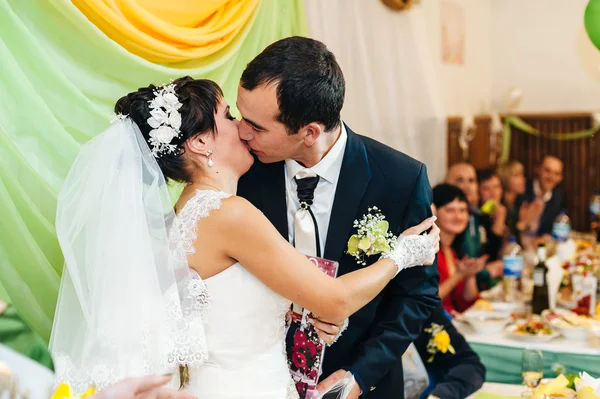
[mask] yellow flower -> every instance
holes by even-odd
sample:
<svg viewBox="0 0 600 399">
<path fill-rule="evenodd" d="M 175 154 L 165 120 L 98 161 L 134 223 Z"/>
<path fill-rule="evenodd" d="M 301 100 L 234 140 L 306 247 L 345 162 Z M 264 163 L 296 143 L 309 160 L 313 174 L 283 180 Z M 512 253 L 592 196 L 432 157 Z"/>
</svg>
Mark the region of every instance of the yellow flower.
<svg viewBox="0 0 600 399">
<path fill-rule="evenodd" d="M 588 386 L 584 387 L 582 387 L 577 393 L 577 398 L 580 399 L 596 399 L 600 398 L 594 391 L 594 389 Z"/>
<path fill-rule="evenodd" d="M 57 388 L 51 398 L 52 399 L 72 399 L 73 397 L 71 388 L 68 384 L 64 383 L 61 383 Z"/>
<path fill-rule="evenodd" d="M 57 388 L 50 399 L 75 399 L 71 387 L 65 383 L 61 383 Z M 96 393 L 96 387 L 90 387 L 78 398 L 83 399 L 88 398 Z"/>
<path fill-rule="evenodd" d="M 437 349 L 443 353 L 445 353 L 449 351 L 453 354 L 455 353 L 454 349 L 450 343 L 450 337 L 448 333 L 444 330 L 442 330 L 435 335 L 433 339 Z"/>
<path fill-rule="evenodd" d="M 480 209 L 482 213 L 486 214 L 490 214 L 494 212 L 496 210 L 497 206 L 496 202 L 493 200 L 488 200 L 482 205 Z"/>
<path fill-rule="evenodd" d="M 84 399 L 93 396 L 96 392 L 96 388 L 94 387 L 89 387 L 80 397 L 80 399 Z"/>
</svg>

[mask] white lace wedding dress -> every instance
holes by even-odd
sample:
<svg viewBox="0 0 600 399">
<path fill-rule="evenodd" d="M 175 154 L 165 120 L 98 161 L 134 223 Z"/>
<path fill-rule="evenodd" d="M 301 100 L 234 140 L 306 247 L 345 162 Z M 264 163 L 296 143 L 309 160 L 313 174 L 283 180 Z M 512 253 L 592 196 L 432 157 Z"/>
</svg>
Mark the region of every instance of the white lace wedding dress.
<svg viewBox="0 0 600 399">
<path fill-rule="evenodd" d="M 189 369 L 190 381 L 185 390 L 194 396 L 204 399 L 239 399 L 250 398 L 273 399 L 286 399 L 299 398 L 289 373 L 285 353 L 285 315 L 291 303 L 276 294 L 250 273 L 241 264 L 236 263 L 217 275 L 204 280 L 209 296 L 209 303 L 205 321 L 206 338 L 208 349 L 208 359 L 200 366 Z M 201 218 L 209 216 L 211 211 L 219 208 L 223 199 L 230 196 L 226 193 L 211 191 L 196 191 L 195 196 L 188 201 L 177 216 L 179 232 L 187 255 L 202 250 L 200 242 L 195 249 L 197 221 Z"/>
<path fill-rule="evenodd" d="M 229 194 L 213 191 L 197 191 L 179 213 L 175 215 L 162 172 L 142 133 L 132 119 L 126 118 L 114 124 L 83 147 L 65 181 L 58 199 L 56 221 L 57 233 L 65 261 L 51 338 L 50 349 L 55 361 L 56 383 L 69 383 L 75 392 L 83 392 L 91 385 L 102 389 L 126 378 L 161 373 L 186 363 L 190 369 L 188 392 L 201 399 L 290 399 L 298 397 L 288 370 L 285 352 L 285 314 L 291 304 L 273 292 L 237 263 L 220 273 L 204 281 L 188 266 L 187 255 L 204 250 L 202 242 L 196 243 L 198 221 L 217 209 Z M 420 236 L 399 237 L 397 247 L 389 255 L 396 265 L 420 265 L 428 251 L 432 251 L 432 242 Z"/>
</svg>

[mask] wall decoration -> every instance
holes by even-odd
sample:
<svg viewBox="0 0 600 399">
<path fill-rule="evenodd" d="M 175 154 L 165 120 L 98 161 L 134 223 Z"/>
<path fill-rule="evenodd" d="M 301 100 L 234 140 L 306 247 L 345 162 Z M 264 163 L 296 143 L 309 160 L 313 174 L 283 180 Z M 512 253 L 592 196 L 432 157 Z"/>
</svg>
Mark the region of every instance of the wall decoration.
<svg viewBox="0 0 600 399">
<path fill-rule="evenodd" d="M 466 23 L 464 7 L 460 4 L 454 1 L 449 0 L 445 0 L 441 2 L 440 10 L 441 32 L 441 40 L 442 62 L 449 64 L 463 65 L 465 58 L 466 30 Z"/>
</svg>

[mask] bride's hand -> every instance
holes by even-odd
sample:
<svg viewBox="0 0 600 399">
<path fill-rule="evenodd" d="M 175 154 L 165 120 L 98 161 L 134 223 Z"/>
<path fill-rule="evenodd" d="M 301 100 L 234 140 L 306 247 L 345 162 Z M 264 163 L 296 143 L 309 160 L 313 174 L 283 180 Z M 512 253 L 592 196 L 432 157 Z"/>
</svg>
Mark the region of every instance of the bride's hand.
<svg viewBox="0 0 600 399">
<path fill-rule="evenodd" d="M 431 238 L 434 249 L 434 254 L 438 254 L 436 253 L 439 252 L 440 238 L 440 228 L 434 223 L 437 219 L 435 215 L 427 219 L 426 219 L 419 224 L 411 227 L 404 231 L 400 236 L 419 235 L 431 228 L 427 236 Z M 423 264 L 427 265 L 432 265 L 435 260 L 434 256 L 432 259 Z"/>
<path fill-rule="evenodd" d="M 434 226 L 435 226 L 435 222 L 438 218 L 435 216 L 431 216 L 420 223 L 405 230 L 401 235 L 405 236 L 410 235 L 419 235 L 426 231 Z"/>
</svg>

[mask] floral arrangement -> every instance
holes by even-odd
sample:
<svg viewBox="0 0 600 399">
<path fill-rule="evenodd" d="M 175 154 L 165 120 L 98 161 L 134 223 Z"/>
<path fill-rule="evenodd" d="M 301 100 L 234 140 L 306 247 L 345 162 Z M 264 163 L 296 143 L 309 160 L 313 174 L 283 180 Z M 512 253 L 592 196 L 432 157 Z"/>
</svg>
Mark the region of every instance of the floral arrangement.
<svg viewBox="0 0 600 399">
<path fill-rule="evenodd" d="M 317 394 L 316 387 L 317 385 L 325 350 L 325 343 L 320 339 L 314 326 L 309 320 L 315 317 L 307 310 L 294 305 L 286 315 L 287 335 L 287 350 L 288 366 L 297 390 L 301 399 L 310 399 Z M 336 277 L 339 264 L 336 262 L 321 258 L 313 257 L 306 257 L 312 262 L 322 271 L 334 279 Z"/>
<path fill-rule="evenodd" d="M 393 234 L 388 232 L 389 224 L 385 219 L 385 217 L 377 207 L 370 207 L 367 214 L 363 216 L 360 220 L 355 220 L 352 226 L 358 229 L 357 234 L 352 235 L 347 244 L 347 253 L 353 256 L 360 265 L 366 266 L 365 256 L 369 256 L 379 254 L 384 254 L 393 250 L 396 243 L 397 237 Z"/>
<path fill-rule="evenodd" d="M 427 352 L 431 355 L 426 362 L 430 363 L 433 362 L 435 355 L 439 352 L 444 354 L 448 352 L 455 355 L 455 350 L 451 344 L 450 336 L 443 326 L 435 323 L 432 323 L 430 328 L 425 329 L 424 331 L 430 334 L 431 338 L 427 345 Z"/>
<path fill-rule="evenodd" d="M 297 330 L 294 335 L 293 340 L 293 344 L 291 348 L 291 356 L 290 367 L 293 377 L 299 374 L 308 377 L 307 379 L 301 378 L 293 378 L 296 384 L 296 388 L 300 395 L 301 399 L 306 398 L 309 390 L 314 388 L 318 379 L 318 375 L 323 351 L 323 343 L 318 336 L 313 328 L 305 330 Z"/>
<path fill-rule="evenodd" d="M 580 372 L 578 377 L 575 380 L 575 386 L 577 394 L 577 399 L 596 399 L 600 398 L 600 378 L 594 378 L 585 372 Z"/>
</svg>

